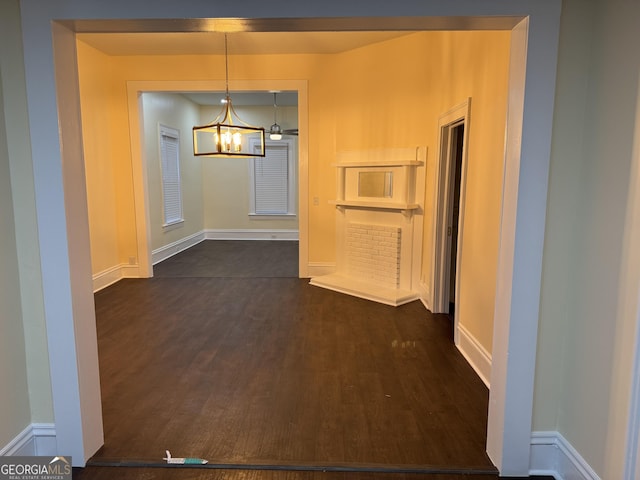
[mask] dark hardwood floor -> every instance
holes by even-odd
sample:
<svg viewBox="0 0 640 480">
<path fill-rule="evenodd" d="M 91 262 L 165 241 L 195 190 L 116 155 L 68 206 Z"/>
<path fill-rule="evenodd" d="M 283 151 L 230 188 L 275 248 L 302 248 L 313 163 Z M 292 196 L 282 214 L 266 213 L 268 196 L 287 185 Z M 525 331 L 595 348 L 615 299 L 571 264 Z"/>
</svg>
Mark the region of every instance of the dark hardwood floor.
<svg viewBox="0 0 640 480">
<path fill-rule="evenodd" d="M 203 241 L 187 250 L 173 256 L 154 266 L 154 277 L 222 277 L 245 278 L 274 277 L 298 277 L 298 241 L 263 241 L 225 240 L 223 241 Z"/>
<path fill-rule="evenodd" d="M 498 478 L 485 452 L 488 391 L 452 343 L 449 317 L 430 314 L 418 301 L 395 308 L 310 286 L 305 279 L 189 276 L 186 268 L 180 275 L 177 267 L 172 276 L 120 281 L 95 295 L 105 435 L 105 445 L 90 462 L 94 465 L 74 473 L 81 479 L 124 478 L 198 478 L 322 480 L 403 480 L 405 474 L 322 472 L 290 472 L 278 470 L 250 470 L 261 465 L 277 469 L 298 465 L 376 469 L 413 469 L 448 473 L 452 475 L 429 475 L 429 480 L 470 478 L 453 473 L 485 473 L 471 477 L 478 480 Z M 125 461 L 151 465 L 160 464 L 167 448 L 175 456 L 202 457 L 214 465 L 229 465 L 232 469 L 119 468 L 98 466 Z M 199 263 L 192 259 L 181 261 L 182 265 Z M 408 477 L 417 480 L 423 475 L 414 473 Z"/>
</svg>

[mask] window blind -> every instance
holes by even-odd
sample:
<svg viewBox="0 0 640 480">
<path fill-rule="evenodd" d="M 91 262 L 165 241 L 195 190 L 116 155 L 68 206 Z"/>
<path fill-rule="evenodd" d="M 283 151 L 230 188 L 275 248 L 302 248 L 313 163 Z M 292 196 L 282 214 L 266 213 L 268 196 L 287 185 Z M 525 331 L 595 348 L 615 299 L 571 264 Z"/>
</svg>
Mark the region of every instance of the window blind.
<svg viewBox="0 0 640 480">
<path fill-rule="evenodd" d="M 182 213 L 182 199 L 179 164 L 179 138 L 161 130 L 161 156 L 162 180 L 164 225 L 169 225 L 183 220 Z"/>
<path fill-rule="evenodd" d="M 289 160 L 288 156 L 289 154 L 287 145 L 282 145 L 272 146 L 270 145 L 265 148 L 266 157 L 256 157 L 254 161 L 255 195 L 255 214 L 288 214 L 289 196 L 288 188 L 289 184 L 289 173 L 288 168 Z"/>
</svg>

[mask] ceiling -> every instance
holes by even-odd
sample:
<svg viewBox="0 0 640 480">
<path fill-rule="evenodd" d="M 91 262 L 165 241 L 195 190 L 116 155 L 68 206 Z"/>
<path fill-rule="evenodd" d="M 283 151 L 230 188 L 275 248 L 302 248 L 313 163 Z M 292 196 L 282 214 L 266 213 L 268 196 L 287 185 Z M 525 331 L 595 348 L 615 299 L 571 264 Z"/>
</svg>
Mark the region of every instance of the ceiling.
<svg viewBox="0 0 640 480">
<path fill-rule="evenodd" d="M 210 19 L 109 20 L 86 20 L 63 21 L 67 27 L 76 32 L 77 39 L 108 55 L 115 56 L 154 55 L 223 55 L 225 51 L 224 37 L 227 33 L 229 55 L 250 55 L 337 54 L 421 31 L 436 30 L 484 30 L 511 29 L 521 18 L 506 16 L 488 17 L 397 17 L 244 19 L 232 18 Z M 234 105 L 273 105 L 273 95 L 267 92 L 231 93 Z M 219 92 L 183 94 L 200 105 L 219 105 L 223 94 Z M 297 92 L 284 92 L 278 96 L 278 106 L 297 105 Z"/>
<path fill-rule="evenodd" d="M 236 32 L 228 34 L 228 55 L 307 54 L 335 54 L 410 34 L 415 32 L 401 31 L 360 31 L 356 32 Z M 128 55 L 173 55 L 192 54 L 199 55 L 224 54 L 224 32 L 145 32 L 143 33 L 77 33 L 77 39 L 109 55 L 119 56 Z"/>
<path fill-rule="evenodd" d="M 228 33 L 228 55 L 310 54 L 336 54 L 410 34 L 415 32 L 407 31 L 359 31 L 355 32 L 238 32 Z M 115 56 L 150 55 L 224 55 L 224 32 L 148 32 L 120 33 L 77 33 L 77 39 L 108 55 Z M 273 105 L 274 101 L 272 92 L 248 92 L 232 93 L 233 105 Z M 224 96 L 223 92 L 191 92 L 183 94 L 194 102 L 201 105 L 220 105 Z M 282 106 L 297 106 L 297 92 L 280 92 L 277 97 L 277 105 Z"/>
</svg>

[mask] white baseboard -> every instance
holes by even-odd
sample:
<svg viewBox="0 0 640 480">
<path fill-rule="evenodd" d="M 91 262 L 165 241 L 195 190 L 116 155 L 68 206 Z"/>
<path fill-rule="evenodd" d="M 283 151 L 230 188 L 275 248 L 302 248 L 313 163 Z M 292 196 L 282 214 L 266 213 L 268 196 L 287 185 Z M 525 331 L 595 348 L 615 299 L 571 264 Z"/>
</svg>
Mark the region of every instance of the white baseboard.
<svg viewBox="0 0 640 480">
<path fill-rule="evenodd" d="M 418 299 L 417 293 L 407 290 L 403 290 L 374 283 L 347 275 L 339 273 L 334 274 L 312 277 L 309 283 L 312 285 L 376 302 L 392 306 L 399 306 Z"/>
<path fill-rule="evenodd" d="M 120 264 L 93 275 L 93 287 L 94 293 L 111 285 L 124 278 L 140 278 L 140 270 L 138 264 Z M 155 250 L 152 253 L 152 264 L 156 264 L 186 249 L 191 247 L 204 240 L 205 236 L 204 231 L 201 231 Z"/>
<path fill-rule="evenodd" d="M 103 271 L 97 274 L 93 275 L 93 289 L 94 293 L 103 289 L 115 283 L 123 278 L 138 278 L 140 277 L 138 265 L 120 264 Z"/>
<path fill-rule="evenodd" d="M 53 456 L 58 453 L 57 446 L 55 424 L 34 423 L 32 424 L 36 450 L 36 455 L 41 456 Z"/>
<path fill-rule="evenodd" d="M 309 278 L 314 277 L 333 274 L 336 270 L 336 263 L 309 262 L 307 272 Z"/>
<path fill-rule="evenodd" d="M 93 275 L 93 289 L 94 293 L 103 289 L 113 284 L 122 278 L 121 265 L 117 265 L 115 266 Z"/>
<path fill-rule="evenodd" d="M 205 238 L 208 240 L 288 240 L 295 241 L 299 240 L 299 231 L 297 230 L 278 229 L 274 230 L 258 229 L 210 229 L 205 231 Z"/>
<path fill-rule="evenodd" d="M 0 449 L 0 456 L 27 456 L 32 455 L 35 450 L 35 445 L 32 432 L 32 426 L 28 425 L 25 429 L 6 445 Z"/>
<path fill-rule="evenodd" d="M 121 278 L 139 278 L 141 277 L 139 269 L 139 267 L 137 264 L 133 265 L 125 264 L 121 264 L 123 265 L 120 265 L 121 274 Z"/>
<path fill-rule="evenodd" d="M 35 423 L 29 425 L 19 434 L 5 446 L 0 449 L 0 456 L 55 456 L 57 453 L 57 447 L 55 425 L 47 423 Z"/>
<path fill-rule="evenodd" d="M 462 325 L 458 324 L 457 328 L 458 332 L 456 345 L 458 349 L 462 354 L 488 388 L 490 388 L 491 366 L 492 361 L 491 356 L 473 335 Z"/>
<path fill-rule="evenodd" d="M 152 251 L 152 264 L 154 265 L 164 260 L 205 240 L 206 236 L 205 232 L 201 231 L 183 238 Z"/>
<path fill-rule="evenodd" d="M 430 293 L 429 288 L 427 284 L 421 281 L 418 284 L 418 293 L 420 297 L 420 300 L 427 310 L 431 312 L 431 307 L 429 301 L 430 297 Z"/>
<path fill-rule="evenodd" d="M 551 475 L 558 480 L 601 480 L 600 478 L 576 450 L 559 432 L 553 431 L 532 432 L 531 442 L 530 475 Z"/>
</svg>

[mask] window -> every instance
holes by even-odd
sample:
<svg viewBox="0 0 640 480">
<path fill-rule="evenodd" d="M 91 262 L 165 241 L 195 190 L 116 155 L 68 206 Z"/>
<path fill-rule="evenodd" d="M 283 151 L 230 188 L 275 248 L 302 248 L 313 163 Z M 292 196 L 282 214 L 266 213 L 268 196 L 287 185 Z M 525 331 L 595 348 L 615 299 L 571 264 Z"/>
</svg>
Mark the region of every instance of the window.
<svg viewBox="0 0 640 480">
<path fill-rule="evenodd" d="M 160 148 L 163 202 L 163 226 L 168 226 L 179 223 L 183 221 L 181 184 L 180 175 L 179 146 L 179 134 L 178 130 L 161 125 L 159 126 L 160 138 Z"/>
<path fill-rule="evenodd" d="M 296 201 L 295 194 L 296 181 L 295 174 L 295 164 L 293 152 L 293 141 L 289 140 L 273 142 L 267 141 L 265 145 L 265 157 L 253 157 L 250 162 L 250 190 L 251 196 L 250 215 L 295 215 L 295 205 Z M 256 144 L 251 148 L 260 148 Z"/>
</svg>

